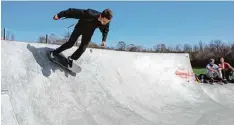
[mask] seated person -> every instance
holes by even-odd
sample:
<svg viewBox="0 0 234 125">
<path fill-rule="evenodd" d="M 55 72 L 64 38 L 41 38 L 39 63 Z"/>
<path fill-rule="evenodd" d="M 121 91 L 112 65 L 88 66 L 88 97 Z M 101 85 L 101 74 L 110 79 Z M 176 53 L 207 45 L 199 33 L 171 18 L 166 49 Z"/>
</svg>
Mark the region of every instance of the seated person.
<svg viewBox="0 0 234 125">
<path fill-rule="evenodd" d="M 234 69 L 229 63 L 225 62 L 223 57 L 221 57 L 220 60 L 219 68 L 221 69 L 222 74 L 222 78 L 228 80 L 226 81 L 231 81 L 230 77 L 228 76 L 232 76 L 232 74 L 234 71 Z"/>
<path fill-rule="evenodd" d="M 209 64 L 207 64 L 206 69 L 206 74 L 207 76 L 211 81 L 212 84 L 216 78 L 220 81 L 218 82 L 222 82 L 222 81 L 226 83 L 227 82 L 223 80 L 221 74 L 220 70 L 218 66 L 219 65 L 214 64 L 215 60 L 214 59 L 210 59 Z"/>
</svg>

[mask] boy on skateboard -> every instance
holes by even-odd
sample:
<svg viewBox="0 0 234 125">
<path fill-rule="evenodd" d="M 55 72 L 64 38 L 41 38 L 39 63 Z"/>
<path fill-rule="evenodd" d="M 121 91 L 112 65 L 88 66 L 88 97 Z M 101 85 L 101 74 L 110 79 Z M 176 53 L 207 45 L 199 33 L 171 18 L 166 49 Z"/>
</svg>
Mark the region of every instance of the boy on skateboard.
<svg viewBox="0 0 234 125">
<path fill-rule="evenodd" d="M 60 12 L 53 17 L 54 20 L 58 20 L 63 17 L 68 18 L 72 18 L 79 19 L 78 23 L 76 24 L 74 29 L 68 41 L 53 51 L 50 52 L 50 57 L 52 58 L 63 51 L 72 47 L 75 43 L 79 36 L 82 35 L 81 43 L 79 47 L 72 55 L 67 57 L 69 68 L 72 68 L 73 60 L 78 60 L 80 57 L 85 51 L 89 43 L 96 28 L 99 28 L 102 33 L 102 41 L 101 46 L 105 48 L 106 43 L 106 39 L 109 31 L 109 27 L 112 16 L 113 15 L 111 10 L 106 8 L 103 12 L 99 12 L 95 10 L 89 9 L 80 9 L 70 8 L 68 9 Z"/>
</svg>

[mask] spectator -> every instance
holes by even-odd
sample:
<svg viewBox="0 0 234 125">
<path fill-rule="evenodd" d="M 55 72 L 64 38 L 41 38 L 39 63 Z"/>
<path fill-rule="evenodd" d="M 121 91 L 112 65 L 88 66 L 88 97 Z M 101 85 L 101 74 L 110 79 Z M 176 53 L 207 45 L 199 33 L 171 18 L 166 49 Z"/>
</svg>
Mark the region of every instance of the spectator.
<svg viewBox="0 0 234 125">
<path fill-rule="evenodd" d="M 222 78 L 221 73 L 219 69 L 218 65 L 214 64 L 215 62 L 215 60 L 214 59 L 210 59 L 209 64 L 207 64 L 206 69 L 206 73 L 207 77 L 211 80 L 211 84 L 215 83 L 214 82 L 214 78 L 215 80 L 217 78 L 221 84 L 223 84 L 222 81 L 224 81 L 226 83 Z"/>
<path fill-rule="evenodd" d="M 224 80 L 231 81 L 231 78 L 228 76 L 232 76 L 232 74 L 234 70 L 234 69 L 229 63 L 225 62 L 224 58 L 222 56 L 220 59 L 219 69 L 220 68 L 222 75 L 222 77 Z"/>
</svg>

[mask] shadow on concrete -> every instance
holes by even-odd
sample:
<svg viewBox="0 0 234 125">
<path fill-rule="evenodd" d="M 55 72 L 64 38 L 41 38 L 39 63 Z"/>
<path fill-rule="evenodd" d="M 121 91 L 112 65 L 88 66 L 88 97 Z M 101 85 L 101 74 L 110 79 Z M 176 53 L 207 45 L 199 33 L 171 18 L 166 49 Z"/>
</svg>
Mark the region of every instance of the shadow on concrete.
<svg viewBox="0 0 234 125">
<path fill-rule="evenodd" d="M 30 52 L 32 52 L 32 54 L 37 63 L 41 66 L 42 70 L 42 74 L 47 77 L 51 75 L 51 71 L 55 72 L 55 70 L 59 70 L 64 72 L 66 77 L 68 77 L 68 73 L 69 74 L 72 76 L 76 76 L 76 74 L 74 74 L 65 69 L 57 64 L 53 63 L 49 58 L 48 56 L 48 52 L 49 52 L 54 49 L 53 48 L 43 47 L 39 48 L 35 48 L 35 47 L 30 45 L 29 43 L 27 46 L 27 47 Z"/>
</svg>

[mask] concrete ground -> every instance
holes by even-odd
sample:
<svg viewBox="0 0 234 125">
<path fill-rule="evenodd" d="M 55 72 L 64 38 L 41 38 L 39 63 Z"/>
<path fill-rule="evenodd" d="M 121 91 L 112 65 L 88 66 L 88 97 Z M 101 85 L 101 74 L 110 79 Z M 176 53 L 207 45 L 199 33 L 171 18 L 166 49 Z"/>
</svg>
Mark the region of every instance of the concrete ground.
<svg viewBox="0 0 234 125">
<path fill-rule="evenodd" d="M 10 41 L 1 41 L 1 71 L 2 75 L 1 80 L 2 97 L 1 111 L 2 125 L 233 125 L 234 121 L 234 84 L 217 85 L 202 84 L 196 83 L 192 74 L 192 70 L 188 54 L 173 54 L 121 52 L 117 51 L 92 49 L 87 49 L 81 59 L 74 62 L 82 67 L 82 71 L 75 75 L 70 74 L 65 70 L 48 59 L 46 52 L 59 46 L 36 43 L 29 43 Z M 76 50 L 76 46 L 62 53 L 67 56 Z"/>
</svg>

